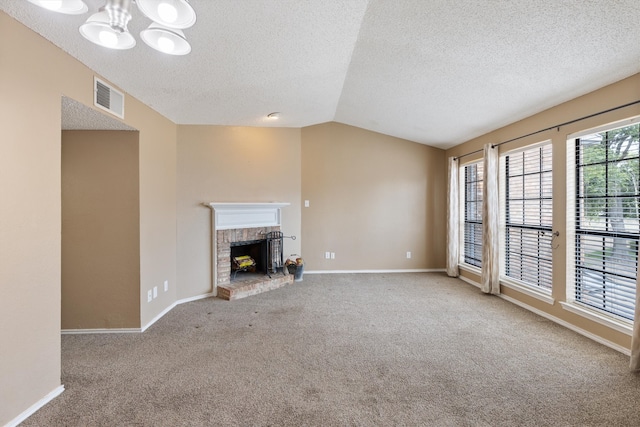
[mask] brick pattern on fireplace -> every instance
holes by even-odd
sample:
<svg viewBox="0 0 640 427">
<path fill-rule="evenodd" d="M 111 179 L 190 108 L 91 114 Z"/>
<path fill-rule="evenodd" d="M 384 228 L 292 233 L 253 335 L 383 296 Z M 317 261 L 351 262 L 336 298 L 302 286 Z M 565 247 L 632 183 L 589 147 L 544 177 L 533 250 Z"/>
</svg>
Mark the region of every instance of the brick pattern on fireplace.
<svg viewBox="0 0 640 427">
<path fill-rule="evenodd" d="M 271 280 L 267 277 L 263 279 L 253 279 L 245 280 L 231 284 L 220 286 L 219 285 L 217 297 L 226 300 L 233 300 L 243 298 L 279 288 L 294 283 L 294 275 L 283 275 L 279 273 L 272 276 Z"/>
<path fill-rule="evenodd" d="M 266 238 L 267 233 L 274 231 L 281 231 L 278 225 L 273 227 L 268 227 L 246 228 L 221 230 L 217 230 L 216 234 L 217 256 L 217 286 L 229 284 L 231 275 L 231 263 L 230 259 L 231 253 L 231 243 L 259 240 Z"/>
<path fill-rule="evenodd" d="M 231 284 L 231 243 L 260 240 L 265 239 L 267 234 L 273 231 L 280 231 L 280 226 L 265 227 L 245 228 L 221 230 L 216 230 L 216 256 L 218 297 L 229 300 L 236 299 L 255 294 L 280 287 L 294 282 L 291 275 L 283 276 L 282 273 L 272 274 L 272 278 L 265 276 L 265 280 L 257 280 L 253 279 L 247 283 Z"/>
</svg>

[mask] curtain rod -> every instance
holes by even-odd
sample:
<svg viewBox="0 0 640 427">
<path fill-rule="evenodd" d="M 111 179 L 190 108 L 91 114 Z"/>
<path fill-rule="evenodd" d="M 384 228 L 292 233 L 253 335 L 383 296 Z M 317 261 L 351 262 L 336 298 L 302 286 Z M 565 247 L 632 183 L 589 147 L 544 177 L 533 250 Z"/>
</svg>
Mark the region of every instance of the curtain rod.
<svg viewBox="0 0 640 427">
<path fill-rule="evenodd" d="M 560 127 L 575 123 L 584 120 L 604 114 L 624 108 L 640 103 L 640 99 L 632 102 L 595 113 L 585 116 L 576 119 L 552 126 L 524 135 L 517 137 L 492 145 L 492 149 L 493 148 L 521 139 L 544 132 L 557 128 L 559 130 Z M 453 158 L 454 160 L 481 152 L 483 151 L 483 149 L 479 149 Z"/>
</svg>

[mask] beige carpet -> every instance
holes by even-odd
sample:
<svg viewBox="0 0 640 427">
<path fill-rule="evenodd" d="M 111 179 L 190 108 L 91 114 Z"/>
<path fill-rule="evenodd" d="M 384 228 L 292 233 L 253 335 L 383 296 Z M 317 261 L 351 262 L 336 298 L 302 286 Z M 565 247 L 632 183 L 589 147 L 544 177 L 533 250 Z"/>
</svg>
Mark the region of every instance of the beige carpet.
<svg viewBox="0 0 640 427">
<path fill-rule="evenodd" d="M 306 275 L 300 283 L 238 301 L 207 299 L 178 306 L 143 334 L 62 336 L 63 383 L 67 391 L 24 422 L 24 426 L 521 426 L 640 426 L 640 376 L 629 372 L 627 357 L 498 298 L 481 294 L 477 289 L 443 274 L 383 274 L 379 275 Z"/>
</svg>

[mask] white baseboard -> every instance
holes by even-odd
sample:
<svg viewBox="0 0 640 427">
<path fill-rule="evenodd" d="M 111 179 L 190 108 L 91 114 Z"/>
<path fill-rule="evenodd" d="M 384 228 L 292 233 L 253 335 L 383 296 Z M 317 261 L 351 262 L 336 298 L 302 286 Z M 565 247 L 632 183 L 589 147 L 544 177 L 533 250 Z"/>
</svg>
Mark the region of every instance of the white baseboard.
<svg viewBox="0 0 640 427">
<path fill-rule="evenodd" d="M 624 354 L 630 356 L 630 350 L 606 339 L 576 326 L 571 323 L 549 314 L 541 310 L 537 309 L 511 297 L 501 294 L 500 297 L 505 300 L 528 310 L 571 330 L 592 340 Z"/>
<path fill-rule="evenodd" d="M 176 301 L 175 305 L 179 305 L 185 303 L 208 298 L 217 296 L 214 294 L 216 293 L 206 293 L 208 294 L 204 294 L 186 298 Z"/>
<path fill-rule="evenodd" d="M 141 332 L 145 331 L 151 326 L 159 320 L 176 306 L 178 305 L 178 302 L 176 301 L 166 308 L 160 313 L 151 320 L 151 321 L 141 328 Z"/>
<path fill-rule="evenodd" d="M 175 307 L 181 304 L 198 300 L 208 298 L 213 296 L 213 293 L 204 294 L 179 300 L 178 300 L 169 306 L 155 317 L 146 325 L 141 329 L 141 333 L 145 331 L 151 326 L 163 317 Z"/>
<path fill-rule="evenodd" d="M 381 273 L 424 273 L 441 272 L 445 272 L 447 269 L 400 269 L 396 270 L 315 270 L 305 271 L 304 274 L 349 274 L 372 273 L 376 274 Z"/>
<path fill-rule="evenodd" d="M 107 334 L 130 333 L 138 333 L 142 332 L 140 328 L 97 328 L 93 329 L 65 329 L 61 330 L 61 335 L 89 334 Z"/>
<path fill-rule="evenodd" d="M 504 300 L 519 306 L 551 321 L 603 345 L 628 356 L 630 356 L 630 350 L 606 339 L 581 328 L 571 323 L 522 302 L 512 297 L 503 294 L 497 295 Z M 459 279 L 473 286 L 480 288 L 480 284 L 467 278 L 460 276 Z"/>
<path fill-rule="evenodd" d="M 106 334 L 129 333 L 141 333 L 145 331 L 169 312 L 178 305 L 185 303 L 207 298 L 215 296 L 213 293 L 208 293 L 179 300 L 173 303 L 156 316 L 142 328 L 123 328 L 79 329 L 67 329 L 61 330 L 61 334 L 65 335 L 82 334 Z"/>
<path fill-rule="evenodd" d="M 481 288 L 481 286 L 479 283 L 467 278 L 463 276 L 458 276 L 458 280 L 459 279 L 469 284 L 478 288 Z"/>
<path fill-rule="evenodd" d="M 37 402 L 32 405 L 28 409 L 5 425 L 5 427 L 15 427 L 24 421 L 33 414 L 52 400 L 58 396 L 65 390 L 63 385 L 60 385 Z"/>
</svg>

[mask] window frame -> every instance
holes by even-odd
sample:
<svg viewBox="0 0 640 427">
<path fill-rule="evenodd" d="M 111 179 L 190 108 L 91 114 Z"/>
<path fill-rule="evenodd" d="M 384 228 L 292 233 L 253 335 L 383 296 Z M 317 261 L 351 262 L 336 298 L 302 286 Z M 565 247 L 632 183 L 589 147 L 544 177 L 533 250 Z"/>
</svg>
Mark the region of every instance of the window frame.
<svg viewBox="0 0 640 427">
<path fill-rule="evenodd" d="M 586 136 L 603 132 L 607 132 L 626 127 L 640 124 L 640 116 L 633 117 L 584 130 L 568 135 L 566 147 L 567 151 L 567 212 L 566 216 L 567 232 L 566 241 L 567 245 L 566 260 L 566 302 L 560 302 L 563 309 L 582 316 L 598 323 L 627 334 L 632 334 L 633 320 L 629 318 L 607 310 L 601 309 L 590 304 L 585 303 L 576 298 L 576 290 L 578 286 L 577 248 L 577 242 L 578 236 L 588 234 L 588 230 L 578 230 L 579 177 L 578 166 L 577 140 Z M 636 254 L 636 276 L 637 276 L 639 259 Z M 640 231 L 636 237 L 640 240 Z M 635 198 L 640 197 L 636 192 Z"/>
<path fill-rule="evenodd" d="M 500 154 L 500 218 L 501 222 L 500 233 L 500 279 L 502 284 L 552 304 L 554 300 L 551 296 L 553 288 L 553 254 L 552 250 L 553 218 L 553 145 L 551 140 L 545 140 L 508 151 Z M 529 151 L 540 150 L 548 147 L 550 162 L 548 168 L 541 165 L 534 171 L 525 172 L 523 167 L 522 173 L 512 178 L 522 178 L 523 182 L 521 197 L 509 197 L 510 189 L 510 180 L 507 159 Z M 536 242 L 538 255 L 534 256 L 521 252 L 509 251 L 509 246 L 515 243 L 508 238 L 511 230 L 522 233 L 537 232 Z M 539 224 L 525 223 L 525 209 L 526 201 L 536 200 L 542 205 L 543 201 L 549 201 L 548 224 L 544 225 L 541 217 Z M 537 185 L 538 197 L 527 197 L 525 193 L 524 181 L 526 176 L 538 176 L 540 180 Z M 522 217 L 522 223 L 512 222 L 508 219 L 512 201 L 521 201 L 523 210 Z M 512 256 L 520 259 L 521 270 L 519 275 L 511 274 L 512 270 L 517 263 L 510 262 Z M 535 273 L 528 269 L 525 260 L 534 260 L 537 266 Z M 540 184 L 544 174 L 550 175 L 549 189 Z M 526 243 L 524 238 L 519 242 L 521 246 Z M 535 282 L 528 279 L 535 275 Z M 545 189 L 550 196 L 545 196 Z M 546 249 L 543 245 L 550 245 Z M 547 282 L 540 282 L 543 278 Z"/>
<path fill-rule="evenodd" d="M 478 183 L 483 183 L 483 159 L 479 159 L 460 165 L 459 174 L 461 204 L 460 202 L 460 246 L 461 247 L 459 264 L 464 268 L 479 271 L 482 269 L 482 191 L 478 195 L 477 187 Z M 468 221 L 468 214 L 470 210 L 468 206 L 469 198 L 468 190 L 471 184 L 475 184 L 476 190 L 476 198 L 471 201 L 474 203 L 480 203 L 479 213 L 478 217 Z M 468 236 L 468 224 L 472 224 L 476 230 L 473 241 L 469 241 Z M 468 180 L 468 170 L 475 166 L 475 180 Z M 469 244 L 475 246 L 474 257 L 467 255 L 467 250 Z M 468 260 L 476 261 L 476 263 L 468 262 Z M 479 227 L 479 236 L 477 230 Z M 480 167 L 480 172 L 477 171 Z"/>
</svg>

